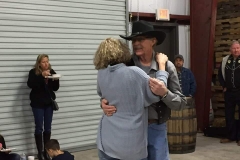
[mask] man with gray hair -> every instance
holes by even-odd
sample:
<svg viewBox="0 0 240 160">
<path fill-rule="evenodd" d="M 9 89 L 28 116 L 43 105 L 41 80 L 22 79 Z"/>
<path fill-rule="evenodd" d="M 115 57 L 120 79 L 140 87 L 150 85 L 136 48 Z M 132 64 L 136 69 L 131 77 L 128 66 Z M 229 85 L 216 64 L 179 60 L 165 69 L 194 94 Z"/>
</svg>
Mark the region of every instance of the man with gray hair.
<svg viewBox="0 0 240 160">
<path fill-rule="evenodd" d="M 237 145 L 240 146 L 240 125 L 236 123 L 235 116 L 235 111 L 236 105 L 240 106 L 240 45 L 238 41 L 233 41 L 233 42 L 230 47 L 230 51 L 231 55 L 229 55 L 223 58 L 221 65 L 218 72 L 218 78 L 220 83 L 223 88 L 225 103 L 225 110 L 226 126 L 228 130 L 228 133 L 226 138 L 225 139 L 221 139 L 220 143 L 228 143 L 236 140 L 237 141 Z M 238 110 L 239 114 L 240 117 L 240 110 Z"/>
</svg>

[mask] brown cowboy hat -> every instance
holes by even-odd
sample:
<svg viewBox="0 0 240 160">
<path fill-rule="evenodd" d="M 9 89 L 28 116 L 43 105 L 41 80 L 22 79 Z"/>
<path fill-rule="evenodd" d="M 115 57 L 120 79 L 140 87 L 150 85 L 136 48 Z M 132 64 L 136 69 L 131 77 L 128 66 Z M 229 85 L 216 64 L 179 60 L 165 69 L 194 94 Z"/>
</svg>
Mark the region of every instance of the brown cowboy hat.
<svg viewBox="0 0 240 160">
<path fill-rule="evenodd" d="M 148 22 L 141 20 L 139 21 L 133 22 L 132 27 L 132 34 L 130 36 L 126 36 L 120 35 L 121 38 L 128 40 L 133 40 L 131 39 L 137 36 L 144 36 L 155 37 L 157 40 L 157 45 L 161 44 L 165 39 L 166 38 L 166 34 L 164 32 L 160 31 L 158 31 L 154 30 L 154 29 L 153 25 Z"/>
</svg>

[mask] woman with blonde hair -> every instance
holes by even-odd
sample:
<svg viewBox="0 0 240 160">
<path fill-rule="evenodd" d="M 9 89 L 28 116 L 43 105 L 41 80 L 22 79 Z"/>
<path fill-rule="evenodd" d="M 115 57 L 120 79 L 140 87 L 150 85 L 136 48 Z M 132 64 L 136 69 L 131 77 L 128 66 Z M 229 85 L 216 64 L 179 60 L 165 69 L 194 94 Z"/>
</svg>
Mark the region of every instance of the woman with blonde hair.
<svg viewBox="0 0 240 160">
<path fill-rule="evenodd" d="M 109 104 L 117 107 L 117 112 L 110 117 L 103 115 L 100 121 L 98 130 L 97 143 L 99 151 L 99 160 L 137 160 L 146 159 L 147 155 L 147 136 L 148 116 L 146 107 L 155 102 L 159 102 L 160 97 L 151 92 L 149 85 L 150 77 L 145 72 L 139 68 L 134 66 L 128 67 L 125 65 L 131 59 L 131 55 L 128 46 L 119 40 L 111 38 L 106 38 L 100 45 L 95 54 L 94 61 L 95 68 L 98 70 L 97 81 L 97 91 L 100 97 L 108 100 Z M 163 81 L 167 87 L 167 82 L 168 74 L 165 70 L 165 64 L 168 59 L 166 55 L 162 54 L 157 54 L 156 59 L 159 65 L 159 71 L 156 72 L 157 81 Z"/>
<path fill-rule="evenodd" d="M 30 103 L 34 117 L 35 121 L 35 139 L 38 152 L 38 158 L 39 160 L 43 160 L 48 159 L 46 152 L 44 155 L 43 150 L 44 150 L 43 143 L 44 141 L 44 145 L 49 139 L 50 141 L 51 133 L 51 126 L 53 114 L 52 102 L 51 98 L 55 100 L 56 98 L 54 91 L 57 91 L 59 88 L 59 80 L 57 79 L 48 79 L 48 75 L 49 76 L 56 73 L 51 67 L 50 63 L 49 62 L 49 56 L 45 54 L 40 54 L 37 58 L 34 68 L 29 71 L 29 74 L 27 84 L 30 89 L 31 87 L 30 99 L 31 103 Z"/>
</svg>

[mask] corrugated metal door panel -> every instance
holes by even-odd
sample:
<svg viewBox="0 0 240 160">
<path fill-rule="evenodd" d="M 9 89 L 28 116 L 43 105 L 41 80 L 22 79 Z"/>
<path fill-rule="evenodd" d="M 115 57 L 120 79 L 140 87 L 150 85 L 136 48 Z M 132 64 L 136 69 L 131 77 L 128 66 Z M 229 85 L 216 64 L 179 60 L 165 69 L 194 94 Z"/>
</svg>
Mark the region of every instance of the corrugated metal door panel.
<svg viewBox="0 0 240 160">
<path fill-rule="evenodd" d="M 3 15 L 16 14 L 30 16 L 42 16 L 49 15 L 47 16 L 57 17 L 57 20 L 61 18 L 58 18 L 59 17 L 64 18 L 86 18 L 90 15 L 88 14 L 93 14 L 91 13 L 83 13 L 79 14 L 73 13 L 57 12 L 47 11 L 27 10 L 21 9 L 3 8 L 2 7 L 1 12 L 5 14 Z M 122 20 L 125 18 L 120 15 L 113 15 L 110 14 L 106 15 L 103 16 L 101 15 L 96 15 L 94 16 L 98 19 L 112 19 L 116 20 L 116 18 L 120 18 L 118 19 Z M 84 27 L 83 25 L 81 28 Z M 28 18 L 27 16 L 26 18 Z M 64 20 L 63 18 L 62 20 Z"/>
<path fill-rule="evenodd" d="M 59 92 L 58 94 L 58 98 L 61 98 L 61 100 L 64 98 L 72 97 L 77 96 L 77 97 L 79 96 L 83 96 L 96 95 L 96 90 L 94 89 L 95 90 L 81 91 L 77 91 L 63 92 Z M 21 100 L 25 100 L 23 99 L 27 100 L 29 99 L 29 95 L 21 95 L 21 97 L 16 97 L 13 95 L 9 95 L 5 96 L 0 96 L 0 101 L 6 101 Z M 96 84 L 95 82 L 94 84 Z M 2 110 L 1 111 L 2 113 Z"/>
<path fill-rule="evenodd" d="M 34 22 L 28 21 L 18 21 L 18 23 L 15 23 L 15 21 L 7 20 L 1 20 L 2 24 L 2 25 L 1 29 L 6 26 L 17 26 L 22 27 L 20 26 L 27 27 L 43 27 L 52 28 L 73 29 L 77 29 L 81 28 L 86 29 L 86 28 L 96 30 L 105 29 L 118 30 L 124 30 L 124 27 L 122 26 L 117 26 L 117 25 L 113 28 L 110 26 L 103 24 L 99 24 L 97 28 L 96 27 L 94 24 L 75 23 L 70 25 L 69 24 L 61 23 L 38 22 L 32 21 Z M 113 23 L 112 25 L 114 25 Z"/>
<path fill-rule="evenodd" d="M 54 128 L 52 129 L 55 129 L 55 125 L 56 125 L 56 129 L 60 128 L 64 128 L 68 126 L 68 125 L 71 126 L 70 124 L 78 123 L 76 124 L 79 128 L 80 125 L 84 125 L 79 122 L 84 122 L 84 124 L 89 120 L 86 120 L 86 117 L 70 117 L 72 118 L 68 118 L 64 120 L 64 123 L 63 123 L 60 121 L 61 122 L 57 122 L 53 121 Z M 1 127 L 5 128 L 3 129 L 6 129 L 7 130 L 3 133 L 7 132 L 5 133 L 11 132 L 11 130 L 18 129 L 21 131 L 25 131 L 20 129 L 22 128 L 20 127 L 24 126 L 28 126 L 25 128 L 32 128 L 34 131 L 34 125 L 33 121 L 27 121 L 29 122 L 24 122 L 19 125 L 18 123 L 14 123 L 10 125 L 7 124 L 9 123 L 1 124 Z M 99 121 L 99 120 L 101 116 L 102 115 L 92 115 L 91 118 L 91 120 L 95 120 Z M 32 116 L 31 118 L 30 116 L 30 120 L 33 120 Z"/>
<path fill-rule="evenodd" d="M 11 0 L 10 2 L 16 5 L 25 4 L 39 5 L 48 6 L 58 6 L 67 7 L 80 8 L 84 8 L 95 9 L 93 8 L 100 9 L 112 9 L 111 6 L 113 6 L 117 8 L 125 8 L 125 6 L 122 2 L 124 1 L 119 2 L 115 1 L 97 0 L 85 1 L 81 0 L 77 2 L 71 1 L 67 1 L 51 0 L 40 0 L 42 1 L 36 0 Z M 4 2 L 6 0 L 0 0 Z M 100 6 L 98 5 L 104 5 L 102 6 L 98 7 Z M 125 11 L 120 9 L 119 9 L 121 11 Z"/>
<path fill-rule="evenodd" d="M 0 16 L 0 19 L 6 20 L 29 21 L 35 21 L 42 22 L 40 21 L 49 22 L 65 23 L 64 22 L 71 24 L 71 23 L 75 24 L 77 23 L 102 24 L 111 24 L 109 21 L 103 22 L 103 20 L 111 20 L 112 17 L 104 16 L 104 19 L 92 19 L 88 17 L 83 17 L 88 19 L 75 18 L 63 17 L 52 17 L 32 15 L 23 15 L 19 14 L 17 18 L 12 14 L 3 14 L 3 12 Z M 113 21 L 115 25 L 120 25 L 124 23 L 122 21 L 118 21 L 118 17 L 114 17 L 114 20 Z M 95 16 L 97 16 L 96 14 Z"/>
<path fill-rule="evenodd" d="M 53 138 L 59 139 L 62 149 L 85 147 L 95 145 L 98 122 L 102 115 L 99 96 L 96 94 L 97 72 L 94 68 L 93 63 L 93 57 L 100 41 L 108 37 L 113 37 L 118 38 L 120 34 L 125 35 L 126 31 L 125 12 L 126 4 L 125 0 L 24 0 L 0 0 L 0 73 L 0 110 L 2 114 L 0 118 L 0 133 L 4 135 L 8 146 L 17 148 L 17 152 L 35 153 L 34 130 L 34 120 L 29 99 L 30 90 L 26 84 L 29 70 L 33 67 L 38 54 L 47 53 L 50 57 L 50 62 L 56 72 L 63 75 L 60 83 L 61 87 L 56 93 L 60 110 L 54 113 L 52 128 L 52 132 Z"/>
</svg>

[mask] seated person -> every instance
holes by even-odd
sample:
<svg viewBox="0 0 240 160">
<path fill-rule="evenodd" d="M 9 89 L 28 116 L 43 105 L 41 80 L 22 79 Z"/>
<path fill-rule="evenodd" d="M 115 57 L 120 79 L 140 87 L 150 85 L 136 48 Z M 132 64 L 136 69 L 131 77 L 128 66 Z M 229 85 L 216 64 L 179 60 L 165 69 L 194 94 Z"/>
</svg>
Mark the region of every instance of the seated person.
<svg viewBox="0 0 240 160">
<path fill-rule="evenodd" d="M 52 159 L 53 160 L 74 160 L 74 156 L 69 153 L 68 151 L 64 151 L 60 150 L 60 146 L 58 141 L 56 139 L 52 139 L 50 140 L 46 143 L 45 148 L 48 154 Z"/>
<path fill-rule="evenodd" d="M 9 152 L 0 152 L 0 160 L 20 160 L 20 155 L 13 153 L 10 154 L 11 151 L 7 151 Z M 6 149 L 7 148 L 6 145 L 4 138 L 1 134 L 0 137 L 0 150 Z"/>
</svg>

